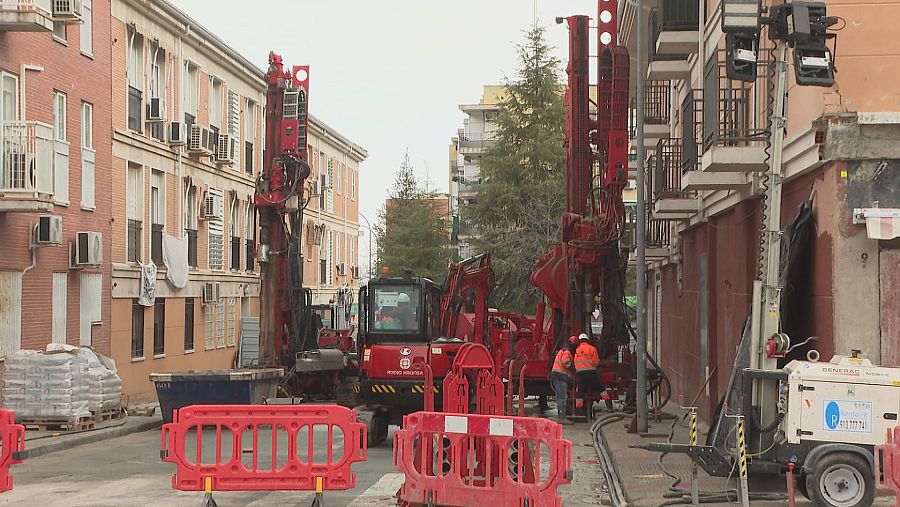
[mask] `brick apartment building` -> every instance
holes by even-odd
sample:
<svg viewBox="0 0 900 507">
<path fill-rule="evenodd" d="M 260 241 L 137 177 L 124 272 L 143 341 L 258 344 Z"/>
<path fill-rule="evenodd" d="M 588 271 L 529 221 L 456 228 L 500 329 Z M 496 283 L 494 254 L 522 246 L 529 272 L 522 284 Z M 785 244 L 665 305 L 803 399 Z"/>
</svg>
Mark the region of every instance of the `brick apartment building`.
<svg viewBox="0 0 900 507">
<path fill-rule="evenodd" d="M 647 349 L 657 356 L 673 383 L 673 395 L 691 399 L 699 393 L 702 412 L 708 418 L 725 392 L 745 319 L 751 306 L 753 281 L 757 274 L 766 154 L 765 149 L 767 70 L 772 43 L 762 34 L 758 78 L 750 84 L 729 79 L 725 72 L 725 39 L 721 27 L 721 1 L 648 0 L 643 20 L 649 27 L 648 69 L 644 75 L 633 67 L 632 74 L 646 79 L 645 136 L 648 208 Z M 798 259 L 798 279 L 789 284 L 783 295 L 792 307 L 784 328 L 796 344 L 813 335 L 819 339 L 794 351 L 787 359 L 802 358 L 811 347 L 818 350 L 824 360 L 859 349 L 875 363 L 894 367 L 900 359 L 900 324 L 896 290 L 900 285 L 900 244 L 877 227 L 900 231 L 900 224 L 888 217 L 868 224 L 865 215 L 889 215 L 900 207 L 900 169 L 897 137 L 900 107 L 892 86 L 900 72 L 900 57 L 889 43 L 900 8 L 898 2 L 873 3 L 845 0 L 828 3 L 828 14 L 846 21 L 838 33 L 836 84 L 830 87 L 797 86 L 793 64 L 789 70 L 781 224 L 793 219 L 803 201 L 812 200 L 812 227 L 808 244 Z M 619 37 L 635 55 L 635 4 L 619 3 Z"/>
<path fill-rule="evenodd" d="M 84 0 L 82 13 L 54 10 L 51 0 L 35 0 L 0 3 L 0 239 L 0 355 L 4 356 L 22 348 L 43 349 L 49 342 L 90 345 L 105 354 L 110 354 L 110 239 L 112 231 L 111 142 L 109 97 L 110 81 L 110 12 L 108 0 Z"/>
<path fill-rule="evenodd" d="M 241 317 L 258 315 L 259 277 L 255 263 L 256 215 L 252 203 L 256 179 L 262 166 L 264 93 L 263 62 L 251 62 L 166 0 L 83 0 L 81 12 L 53 12 L 50 0 L 0 2 L 0 236 L 4 241 L 0 264 L 0 357 L 22 348 L 41 349 L 50 341 L 89 345 L 116 360 L 129 403 L 152 401 L 156 396 L 148 373 L 230 367 L 238 348 Z M 314 289 L 316 303 L 330 301 L 342 285 L 355 289 L 358 277 L 357 261 L 359 168 L 368 153 L 317 118 L 310 117 L 309 153 L 313 173 L 307 184 L 310 197 L 303 253 L 308 265 L 304 282 Z M 140 305 L 142 265 L 157 265 L 154 304 Z"/>
</svg>

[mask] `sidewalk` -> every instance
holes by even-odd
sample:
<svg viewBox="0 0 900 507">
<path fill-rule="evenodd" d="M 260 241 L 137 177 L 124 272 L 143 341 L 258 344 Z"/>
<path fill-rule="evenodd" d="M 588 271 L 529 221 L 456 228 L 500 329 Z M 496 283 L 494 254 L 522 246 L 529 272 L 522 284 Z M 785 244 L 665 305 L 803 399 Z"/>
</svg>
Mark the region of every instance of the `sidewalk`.
<svg viewBox="0 0 900 507">
<path fill-rule="evenodd" d="M 630 445 L 666 441 L 673 421 L 665 419 L 661 422 L 651 421 L 647 437 L 627 433 L 629 418 L 604 426 L 601 430 L 604 442 L 612 457 L 630 507 L 654 507 L 671 500 L 663 496 L 672 485 L 673 479 L 662 472 L 658 462 L 661 454 L 640 449 L 629 448 Z M 684 454 L 668 454 L 661 459 L 666 471 L 682 479 L 677 487 L 690 494 L 690 460 Z M 701 468 L 699 474 L 699 487 L 701 491 L 718 492 L 739 487 L 736 477 L 727 482 L 725 478 L 708 476 Z M 750 482 L 750 492 L 762 492 L 783 493 L 787 490 L 785 476 L 771 476 Z M 679 412 L 679 423 L 675 427 L 673 442 L 688 443 L 688 425 L 680 423 L 683 413 Z M 769 507 L 788 505 L 787 500 L 767 501 L 751 501 L 752 506 Z M 815 505 L 797 492 L 796 497 L 796 506 L 811 507 Z M 890 505 L 889 498 L 881 497 L 876 499 L 875 505 Z M 732 502 L 703 504 L 717 506 L 740 505 Z M 701 432 L 700 441 L 705 440 L 705 434 Z"/>
<path fill-rule="evenodd" d="M 161 413 L 157 410 L 150 416 L 144 416 L 132 415 L 120 420 L 107 421 L 99 424 L 93 429 L 79 432 L 60 432 L 26 431 L 25 436 L 26 440 L 25 450 L 22 454 L 24 459 L 32 458 L 51 453 L 69 449 L 83 445 L 158 428 L 162 425 Z"/>
</svg>

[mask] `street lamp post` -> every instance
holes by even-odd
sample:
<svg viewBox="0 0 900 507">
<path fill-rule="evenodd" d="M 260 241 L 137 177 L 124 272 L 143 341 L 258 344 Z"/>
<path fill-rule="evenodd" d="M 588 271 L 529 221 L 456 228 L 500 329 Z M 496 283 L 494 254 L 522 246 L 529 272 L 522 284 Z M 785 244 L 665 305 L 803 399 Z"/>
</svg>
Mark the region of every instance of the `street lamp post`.
<svg viewBox="0 0 900 507">
<path fill-rule="evenodd" d="M 368 279 L 371 279 L 373 273 L 372 260 L 372 242 L 373 230 L 369 221 L 365 215 L 360 212 L 359 216 L 365 220 L 369 232 L 368 247 Z"/>
</svg>

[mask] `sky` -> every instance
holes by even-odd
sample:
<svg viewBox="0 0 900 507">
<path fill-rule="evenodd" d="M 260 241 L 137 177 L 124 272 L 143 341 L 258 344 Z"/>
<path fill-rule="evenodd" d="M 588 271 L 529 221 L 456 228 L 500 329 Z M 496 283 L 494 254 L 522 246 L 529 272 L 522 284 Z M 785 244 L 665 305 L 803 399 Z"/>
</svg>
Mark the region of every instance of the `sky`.
<svg viewBox="0 0 900 507">
<path fill-rule="evenodd" d="M 369 156 L 360 166 L 361 211 L 373 224 L 406 151 L 421 181 L 427 177 L 435 191 L 448 192 L 448 145 L 465 118 L 458 105 L 479 102 L 483 85 L 501 83 L 505 75 L 513 78 L 518 64 L 514 44 L 522 41 L 523 34 L 536 20 L 547 28 L 547 38 L 561 61 L 566 61 L 567 35 L 565 24 L 555 25 L 554 18 L 577 14 L 596 16 L 597 0 L 283 0 L 169 0 L 261 68 L 265 68 L 270 49 L 282 55 L 287 65 L 310 65 L 310 112 L 333 128 L 368 151 Z"/>
</svg>

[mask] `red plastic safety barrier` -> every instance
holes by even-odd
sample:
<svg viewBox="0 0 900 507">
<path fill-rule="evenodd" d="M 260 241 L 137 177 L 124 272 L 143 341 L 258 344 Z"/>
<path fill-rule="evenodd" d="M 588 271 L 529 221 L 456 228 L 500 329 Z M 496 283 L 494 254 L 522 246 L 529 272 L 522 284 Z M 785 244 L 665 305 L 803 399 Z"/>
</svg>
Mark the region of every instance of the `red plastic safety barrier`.
<svg viewBox="0 0 900 507">
<path fill-rule="evenodd" d="M 507 416 L 418 412 L 404 417 L 403 428 L 395 432 L 393 456 L 395 467 L 406 475 L 399 493 L 400 501 L 415 504 L 430 504 L 461 507 L 490 505 L 501 506 L 537 506 L 558 507 L 562 504 L 556 488 L 571 481 L 572 444 L 563 438 L 561 425 L 545 419 Z"/>
<path fill-rule="evenodd" d="M 351 470 L 352 463 L 367 460 L 367 444 L 366 425 L 356 421 L 356 412 L 345 407 L 333 405 L 193 405 L 176 410 L 173 422 L 162 427 L 162 461 L 176 463 L 177 469 L 172 478 L 172 488 L 185 491 L 203 491 L 208 480 L 212 491 L 302 490 L 315 491 L 319 482 L 321 490 L 344 490 L 354 488 L 356 476 Z"/>
<path fill-rule="evenodd" d="M 887 431 L 886 440 L 887 443 L 881 444 L 875 446 L 875 481 L 878 488 L 894 490 L 896 499 L 896 505 L 900 505 L 900 425 L 892 429 Z"/>
<path fill-rule="evenodd" d="M 8 491 L 13 489 L 13 478 L 9 473 L 9 469 L 10 465 L 22 463 L 19 454 L 25 450 L 25 429 L 23 425 L 15 424 L 15 412 L 10 410 L 0 409 L 0 438 L 2 438 L 2 448 L 0 448 L 0 492 Z"/>
</svg>

